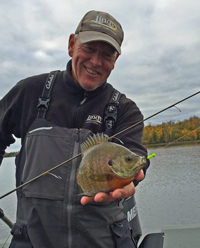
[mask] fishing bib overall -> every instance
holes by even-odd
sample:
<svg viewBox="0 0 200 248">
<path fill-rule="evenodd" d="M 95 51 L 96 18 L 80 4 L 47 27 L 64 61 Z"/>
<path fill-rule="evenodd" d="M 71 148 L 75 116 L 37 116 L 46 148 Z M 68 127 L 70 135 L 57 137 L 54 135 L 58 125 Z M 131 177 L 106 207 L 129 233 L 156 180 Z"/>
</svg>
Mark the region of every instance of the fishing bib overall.
<svg viewBox="0 0 200 248">
<path fill-rule="evenodd" d="M 76 180 L 76 172 L 81 160 L 81 155 L 55 169 L 23 187 L 17 191 L 18 204 L 17 209 L 17 220 L 12 230 L 13 237 L 10 248 L 91 248 L 124 248 L 135 247 L 131 234 L 126 216 L 122 211 L 123 207 L 121 201 L 117 200 L 109 203 L 89 203 L 83 206 L 80 202 L 81 198 Z M 53 125 L 45 119 L 45 111 L 40 110 L 38 116 L 32 124 L 27 134 L 20 152 L 16 159 L 16 177 L 18 186 L 30 180 L 80 153 L 80 144 L 93 132 L 85 129 L 65 128 Z"/>
</svg>

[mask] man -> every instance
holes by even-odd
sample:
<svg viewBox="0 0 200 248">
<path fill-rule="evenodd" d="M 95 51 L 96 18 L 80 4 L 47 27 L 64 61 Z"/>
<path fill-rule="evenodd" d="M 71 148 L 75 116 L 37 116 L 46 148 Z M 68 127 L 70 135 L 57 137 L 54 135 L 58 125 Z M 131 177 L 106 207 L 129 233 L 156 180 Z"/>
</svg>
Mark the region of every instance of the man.
<svg viewBox="0 0 200 248">
<path fill-rule="evenodd" d="M 90 11 L 83 17 L 78 26 L 75 33 L 70 35 L 68 49 L 69 54 L 72 60 L 68 62 L 66 71 L 58 72 L 57 77 L 53 74 L 46 80 L 48 73 L 28 78 L 19 82 L 0 102 L 0 149 L 1 159 L 7 146 L 14 142 L 13 134 L 17 137 L 22 139 L 22 149 L 16 159 L 16 181 L 18 186 L 70 158 L 80 153 L 80 144 L 93 133 L 117 133 L 130 126 L 142 120 L 143 116 L 134 102 L 119 94 L 120 98 L 117 110 L 117 118 L 110 131 L 104 120 L 105 110 L 115 91 L 111 85 L 107 83 L 107 79 L 114 68 L 116 61 L 121 53 L 121 44 L 123 40 L 123 31 L 119 22 L 107 13 L 98 11 Z M 131 234 L 126 217 L 123 212 L 122 199 L 135 194 L 135 187 L 133 183 L 109 193 L 100 192 L 93 197 L 81 196 L 76 181 L 76 171 L 82 159 L 78 157 L 17 191 L 18 202 L 17 211 L 17 219 L 12 231 L 13 239 L 10 247 L 32 247 L 36 248 L 47 247 L 82 247 L 127 247 L 135 247 L 131 238 Z M 148 155 L 141 143 L 143 124 L 139 124 L 134 128 L 122 133 L 118 137 L 126 147 L 140 155 Z M 148 166 L 148 161 L 144 168 L 136 177 L 135 184 L 144 178 L 144 173 Z"/>
</svg>

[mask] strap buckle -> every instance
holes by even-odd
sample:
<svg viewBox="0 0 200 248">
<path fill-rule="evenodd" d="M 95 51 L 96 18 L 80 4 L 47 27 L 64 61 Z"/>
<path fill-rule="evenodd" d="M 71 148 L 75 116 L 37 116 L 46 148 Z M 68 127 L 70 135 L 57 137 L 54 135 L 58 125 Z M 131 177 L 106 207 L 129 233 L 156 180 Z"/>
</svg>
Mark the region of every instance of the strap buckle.
<svg viewBox="0 0 200 248">
<path fill-rule="evenodd" d="M 112 129 L 113 128 L 115 123 L 117 119 L 117 106 L 120 104 L 117 102 L 113 102 L 111 103 L 112 102 L 108 103 L 105 111 L 105 115 L 104 120 L 108 129 Z"/>
<path fill-rule="evenodd" d="M 50 98 L 44 97 L 39 97 L 38 102 L 37 108 L 39 109 L 42 108 L 48 109 L 49 104 L 50 100 Z"/>
</svg>

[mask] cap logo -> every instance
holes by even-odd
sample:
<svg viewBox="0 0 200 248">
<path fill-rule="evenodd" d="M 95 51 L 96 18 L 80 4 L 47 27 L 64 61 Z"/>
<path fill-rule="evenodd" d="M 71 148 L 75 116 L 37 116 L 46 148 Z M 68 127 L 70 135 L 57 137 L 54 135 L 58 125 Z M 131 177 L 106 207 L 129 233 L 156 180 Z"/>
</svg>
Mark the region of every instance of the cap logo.
<svg viewBox="0 0 200 248">
<path fill-rule="evenodd" d="M 102 17 L 103 16 L 96 16 L 96 20 L 94 21 L 93 19 L 93 22 L 103 25 L 110 28 L 114 30 L 117 30 L 117 27 L 110 19 Z"/>
</svg>

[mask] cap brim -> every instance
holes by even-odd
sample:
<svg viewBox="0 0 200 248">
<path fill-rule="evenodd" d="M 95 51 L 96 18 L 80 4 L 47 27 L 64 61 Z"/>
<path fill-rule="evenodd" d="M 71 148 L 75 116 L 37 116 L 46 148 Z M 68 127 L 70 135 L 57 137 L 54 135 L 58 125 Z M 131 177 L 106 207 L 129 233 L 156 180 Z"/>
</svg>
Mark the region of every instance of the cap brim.
<svg viewBox="0 0 200 248">
<path fill-rule="evenodd" d="M 121 49 L 117 41 L 111 37 L 106 34 L 98 32 L 92 31 L 85 31 L 83 32 L 79 32 L 78 37 L 80 42 L 84 44 L 85 43 L 97 41 L 102 41 L 107 43 L 114 47 L 119 54 L 121 54 Z"/>
</svg>

